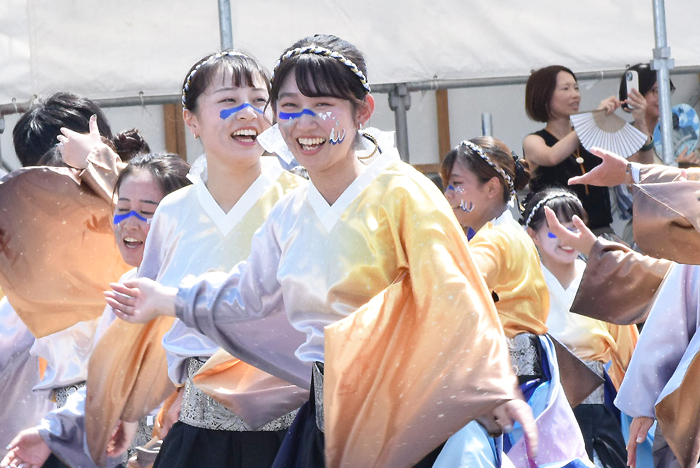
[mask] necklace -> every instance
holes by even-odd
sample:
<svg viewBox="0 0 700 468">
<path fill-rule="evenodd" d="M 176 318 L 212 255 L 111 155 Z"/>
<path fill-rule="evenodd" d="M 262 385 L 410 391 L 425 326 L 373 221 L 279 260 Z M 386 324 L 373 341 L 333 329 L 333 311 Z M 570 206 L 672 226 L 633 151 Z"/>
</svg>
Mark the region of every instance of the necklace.
<svg viewBox="0 0 700 468">
<path fill-rule="evenodd" d="M 585 160 L 581 157 L 580 152 L 580 147 L 577 147 L 573 155 L 575 158 L 576 163 L 578 163 L 580 167 L 583 176 L 584 175 L 586 174 L 586 170 L 583 164 Z M 586 195 L 589 195 L 589 187 L 586 183 L 585 188 Z"/>
</svg>

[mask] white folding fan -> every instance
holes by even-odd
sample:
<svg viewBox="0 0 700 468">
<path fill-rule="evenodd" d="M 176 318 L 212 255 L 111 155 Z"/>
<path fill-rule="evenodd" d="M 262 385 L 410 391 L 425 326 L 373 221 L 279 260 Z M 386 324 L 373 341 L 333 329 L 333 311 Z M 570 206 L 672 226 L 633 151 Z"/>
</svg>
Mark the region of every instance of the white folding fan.
<svg viewBox="0 0 700 468">
<path fill-rule="evenodd" d="M 596 147 L 610 151 L 626 158 L 638 152 L 647 140 L 647 136 L 615 114 L 606 115 L 605 109 L 575 114 L 570 117 L 580 141 L 586 150 Z"/>
</svg>

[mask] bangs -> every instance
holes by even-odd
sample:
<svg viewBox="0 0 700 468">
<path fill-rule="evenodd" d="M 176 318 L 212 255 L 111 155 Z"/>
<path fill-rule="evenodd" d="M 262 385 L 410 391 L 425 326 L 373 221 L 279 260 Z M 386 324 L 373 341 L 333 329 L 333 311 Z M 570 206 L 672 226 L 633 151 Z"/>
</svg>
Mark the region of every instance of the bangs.
<svg viewBox="0 0 700 468">
<path fill-rule="evenodd" d="M 226 56 L 221 60 L 215 61 L 203 75 L 208 77 L 207 87 L 213 84 L 220 76 L 221 84 L 225 84 L 230 83 L 237 88 L 250 87 L 259 87 L 261 84 L 269 93 L 270 89 L 269 78 L 264 70 L 261 69 L 256 62 L 246 57 L 236 56 Z"/>
<path fill-rule="evenodd" d="M 347 100 L 362 100 L 366 94 L 364 88 L 355 75 L 343 64 L 335 59 L 312 54 L 305 54 L 297 57 L 293 64 L 288 65 L 293 66 L 297 85 L 302 94 L 308 97 L 332 97 Z"/>
<path fill-rule="evenodd" d="M 579 202 L 567 197 L 558 197 L 560 198 L 555 198 L 546 203 L 547 206 L 554 211 L 561 223 L 565 223 L 572 222 L 574 214 L 576 215 L 586 223 L 588 222 L 588 217 L 585 210 Z"/>
</svg>

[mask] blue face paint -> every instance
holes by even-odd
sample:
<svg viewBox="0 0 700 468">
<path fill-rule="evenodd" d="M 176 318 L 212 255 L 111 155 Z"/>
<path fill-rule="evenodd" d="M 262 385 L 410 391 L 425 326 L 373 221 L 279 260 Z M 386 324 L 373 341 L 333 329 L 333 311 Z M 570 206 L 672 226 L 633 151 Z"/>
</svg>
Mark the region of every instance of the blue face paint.
<svg viewBox="0 0 700 468">
<path fill-rule="evenodd" d="M 343 142 L 345 138 L 345 131 L 343 128 L 342 132 L 342 136 L 340 137 L 336 137 L 335 129 L 331 129 L 329 140 L 331 144 L 335 145 Z"/>
<path fill-rule="evenodd" d="M 233 108 L 222 110 L 220 113 L 220 118 L 224 120 L 231 116 L 247 107 L 249 107 L 260 114 L 264 114 L 264 111 L 254 106 L 249 103 L 245 103 Z"/>
<path fill-rule="evenodd" d="M 459 187 L 456 187 L 451 184 L 450 183 L 447 187 L 446 191 L 449 192 L 463 193 L 464 192 L 463 188 Z"/>
<path fill-rule="evenodd" d="M 150 219 L 148 219 L 142 216 L 136 212 L 134 211 L 129 211 L 131 212 L 124 214 L 120 215 L 116 215 L 115 214 L 113 223 L 116 225 L 128 218 L 134 216 L 138 219 L 147 223 L 150 224 Z"/>
<path fill-rule="evenodd" d="M 317 117 L 316 113 L 309 109 L 303 109 L 302 111 L 294 113 L 290 113 L 280 112 L 277 117 L 282 120 L 291 120 L 299 118 L 304 115 L 308 115 L 312 117 Z"/>
<path fill-rule="evenodd" d="M 557 238 L 557 236 L 551 232 L 548 232 L 548 238 L 555 239 Z M 567 227 L 568 230 L 572 232 L 576 233 L 580 232 L 576 229 Z"/>
</svg>

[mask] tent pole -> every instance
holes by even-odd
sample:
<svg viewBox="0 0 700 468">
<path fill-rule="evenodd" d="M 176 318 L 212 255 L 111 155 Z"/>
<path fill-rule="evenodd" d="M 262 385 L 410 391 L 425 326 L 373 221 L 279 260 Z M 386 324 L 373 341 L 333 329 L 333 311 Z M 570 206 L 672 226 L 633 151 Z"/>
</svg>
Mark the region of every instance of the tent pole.
<svg viewBox="0 0 700 468">
<path fill-rule="evenodd" d="M 231 13 L 230 0 L 218 0 L 219 23 L 220 31 L 220 38 L 221 50 L 224 50 L 233 48 L 233 41 L 232 24 Z"/>
<path fill-rule="evenodd" d="M 395 116 L 395 121 L 397 146 L 401 159 L 406 162 L 409 162 L 408 125 L 407 124 L 407 112 L 410 108 L 411 102 L 410 93 L 405 83 L 400 83 L 393 86 L 389 93 L 389 105 Z"/>
<path fill-rule="evenodd" d="M 662 158 L 665 164 L 670 165 L 675 162 L 675 151 L 672 139 L 672 121 L 670 99 L 670 91 L 669 70 L 674 67 L 674 60 L 670 58 L 671 56 L 670 48 L 667 44 L 666 24 L 665 15 L 665 5 L 664 0 L 652 0 L 653 4 L 654 21 L 655 41 L 656 46 L 653 50 L 653 59 L 651 62 L 651 68 L 657 71 L 657 78 L 659 93 L 659 101 L 662 143 L 663 153 Z"/>
</svg>

